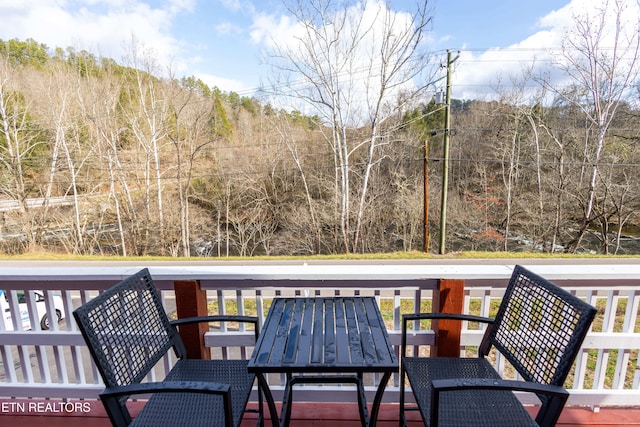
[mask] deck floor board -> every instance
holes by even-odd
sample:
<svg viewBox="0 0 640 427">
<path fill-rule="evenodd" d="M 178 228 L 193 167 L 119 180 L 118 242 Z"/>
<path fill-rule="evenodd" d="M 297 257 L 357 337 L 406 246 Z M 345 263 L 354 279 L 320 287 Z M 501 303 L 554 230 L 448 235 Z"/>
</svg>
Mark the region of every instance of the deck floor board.
<svg viewBox="0 0 640 427">
<path fill-rule="evenodd" d="M 343 427 L 359 425 L 357 405 L 346 403 L 299 403 L 293 405 L 291 427 L 299 426 L 322 427 Z M 632 408 L 602 408 L 597 413 L 587 408 L 566 407 L 557 426 L 562 427 L 595 426 L 603 427 L 624 426 L 640 426 L 640 406 Z M 29 427 L 84 427 L 88 425 L 92 427 L 109 427 L 110 423 L 103 411 L 96 411 L 81 416 L 63 415 L 34 415 L 0 414 L 0 425 L 4 426 Z M 382 404 L 378 423 L 378 427 L 398 427 L 398 406 L 394 404 Z M 241 427 L 252 427 L 256 425 L 256 415 L 247 413 Z M 417 418 L 410 418 L 410 427 L 423 425 Z"/>
</svg>

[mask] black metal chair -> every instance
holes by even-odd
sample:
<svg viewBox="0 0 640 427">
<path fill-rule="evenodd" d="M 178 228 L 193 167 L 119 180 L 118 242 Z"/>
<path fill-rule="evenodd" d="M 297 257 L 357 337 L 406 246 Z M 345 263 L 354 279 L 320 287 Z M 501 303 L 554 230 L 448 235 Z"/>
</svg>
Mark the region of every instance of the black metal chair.
<svg viewBox="0 0 640 427">
<path fill-rule="evenodd" d="M 568 392 L 563 386 L 596 313 L 595 308 L 552 283 L 520 266 L 516 265 L 495 319 L 461 314 L 427 313 L 403 315 L 401 374 L 400 425 L 407 425 L 406 411 L 418 409 L 424 422 L 427 426 L 555 426 L 568 397 Z M 407 356 L 407 328 L 410 322 L 423 319 L 453 319 L 483 322 L 488 324 L 476 357 L 462 358 Z M 502 380 L 488 358 L 492 346 L 511 364 L 519 376 L 518 380 Z M 541 402 L 534 420 L 513 391 L 533 392 Z M 405 380 L 410 384 L 417 405 L 405 406 Z"/>
<path fill-rule="evenodd" d="M 73 313 L 92 356 L 106 386 L 100 397 L 113 425 L 118 426 L 238 426 L 241 422 L 256 376 L 247 372 L 247 360 L 203 360 L 185 359 L 185 348 L 175 325 L 202 322 L 242 322 L 254 325 L 256 340 L 258 335 L 257 318 L 246 316 L 215 316 L 197 317 L 170 322 L 163 308 L 158 292 L 147 269 L 143 269 L 119 283 L 77 309 Z M 144 381 L 152 376 L 154 368 L 172 348 L 178 360 L 161 382 Z M 127 408 L 129 396 L 146 395 L 149 399 L 133 420 Z M 262 402 L 259 402 L 259 421 L 262 425 Z"/>
</svg>

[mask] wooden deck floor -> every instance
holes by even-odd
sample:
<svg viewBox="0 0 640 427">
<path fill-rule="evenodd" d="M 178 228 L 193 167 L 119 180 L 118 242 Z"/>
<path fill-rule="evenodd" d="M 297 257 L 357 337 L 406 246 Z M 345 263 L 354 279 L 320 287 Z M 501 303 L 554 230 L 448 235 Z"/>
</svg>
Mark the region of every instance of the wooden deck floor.
<svg viewBox="0 0 640 427">
<path fill-rule="evenodd" d="M 343 427 L 359 425 L 357 404 L 298 403 L 293 406 L 291 427 L 300 426 L 325 427 Z M 95 406 L 88 414 L 72 415 L 59 413 L 22 415 L 16 412 L 4 411 L 0 413 L 0 426 L 33 427 L 109 427 L 110 423 L 102 408 Z M 599 426 L 640 426 L 640 406 L 633 408 L 603 408 L 597 413 L 585 408 L 568 407 L 564 409 L 558 427 Z M 381 409 L 378 427 L 398 427 L 398 406 L 394 404 L 384 404 Z M 256 418 L 255 414 L 247 413 L 241 427 L 252 427 L 256 425 Z M 415 417 L 410 426 L 418 426 L 422 425 Z"/>
</svg>

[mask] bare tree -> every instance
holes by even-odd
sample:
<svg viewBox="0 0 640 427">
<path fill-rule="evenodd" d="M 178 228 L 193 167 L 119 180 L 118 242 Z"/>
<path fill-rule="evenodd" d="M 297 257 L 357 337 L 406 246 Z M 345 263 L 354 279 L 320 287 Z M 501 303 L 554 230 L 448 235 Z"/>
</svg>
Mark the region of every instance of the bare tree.
<svg viewBox="0 0 640 427">
<path fill-rule="evenodd" d="M 314 249 L 313 252 L 320 253 L 321 249 L 321 232 L 317 214 L 306 171 L 304 167 L 304 154 L 301 153 L 301 149 L 295 141 L 294 130 L 290 120 L 286 116 L 277 121 L 277 128 L 281 138 L 282 142 L 290 153 L 295 164 L 296 169 L 300 175 L 304 191 L 304 195 L 306 202 L 312 230 L 308 230 L 315 239 Z"/>
<path fill-rule="evenodd" d="M 548 149 L 553 153 L 553 158 L 556 165 L 556 177 L 550 180 L 555 183 L 547 192 L 555 195 L 553 205 L 553 219 L 550 223 L 552 224 L 552 230 L 548 251 L 554 252 L 559 240 L 561 233 L 561 225 L 564 214 L 565 206 L 567 176 L 567 148 L 564 139 L 564 134 L 569 131 L 562 131 L 556 132 L 547 122 L 542 114 L 536 114 L 536 116 L 531 118 L 545 133 L 549 138 L 552 148 Z M 532 122 L 532 127 L 535 126 Z"/>
<path fill-rule="evenodd" d="M 211 95 L 203 83 L 198 80 L 196 88 L 186 88 L 175 84 L 171 86 L 170 109 L 172 115 L 167 136 L 173 142 L 173 166 L 177 180 L 177 195 L 180 215 L 179 222 L 181 249 L 183 256 L 191 256 L 191 235 L 190 208 L 194 194 L 192 181 L 195 174 L 207 174 L 210 170 L 210 165 L 206 164 L 204 153 L 212 144 L 227 137 L 230 132 L 228 123 L 224 117 L 220 118 L 222 107 L 217 93 Z"/>
<path fill-rule="evenodd" d="M 302 103 L 309 113 L 318 115 L 324 123 L 323 134 L 333 153 L 335 162 L 336 202 L 343 248 L 347 252 L 360 250 L 361 228 L 367 205 L 369 183 L 376 164 L 380 159 L 379 148 L 384 142 L 384 122 L 400 112 L 424 92 L 430 77 L 423 79 L 428 69 L 427 56 L 426 31 L 431 21 L 430 10 L 426 0 L 417 2 L 415 11 L 410 13 L 395 13 L 385 1 L 366 1 L 342 2 L 331 0 L 299 1 L 285 4 L 297 24 L 292 42 L 275 41 L 271 57 L 273 65 L 281 73 L 275 85 L 278 92 Z M 351 200 L 352 194 L 357 200 L 354 205 Z"/>
<path fill-rule="evenodd" d="M 126 154 L 124 150 L 125 130 L 117 115 L 118 98 L 121 92 L 123 82 L 107 68 L 102 78 L 91 80 L 88 84 L 84 96 L 80 101 L 83 114 L 89 126 L 91 137 L 95 144 L 96 158 L 105 166 L 104 199 L 102 213 L 104 215 L 110 212 L 106 221 L 112 221 L 112 215 L 117 227 L 117 244 L 120 248 L 120 254 L 127 256 L 130 248 L 138 248 L 141 235 L 140 229 L 142 225 L 137 219 L 138 215 L 130 182 L 128 181 L 129 173 L 126 163 Z"/>
<path fill-rule="evenodd" d="M 505 187 L 505 193 L 504 250 L 507 251 L 511 231 L 512 217 L 515 209 L 518 185 L 525 175 L 523 159 L 532 159 L 536 202 L 531 204 L 532 211 L 528 216 L 531 220 L 530 233 L 535 245 L 539 243 L 542 248 L 546 247 L 545 231 L 547 219 L 545 213 L 545 203 L 547 198 L 543 190 L 542 173 L 542 162 L 543 152 L 540 134 L 540 103 L 544 95 L 544 90 L 534 93 L 527 88 L 532 75 L 532 67 L 523 68 L 521 78 L 512 78 L 513 89 L 506 93 L 502 93 L 502 100 L 508 107 L 500 113 L 504 117 L 509 117 L 511 130 L 510 143 L 504 148 L 503 175 L 503 180 Z"/>
<path fill-rule="evenodd" d="M 165 228 L 163 201 L 163 171 L 161 165 L 161 152 L 164 144 L 168 143 L 167 133 L 168 129 L 166 122 L 169 116 L 169 104 L 162 80 L 158 78 L 158 67 L 152 52 L 140 48 L 134 39 L 132 46 L 132 63 L 134 71 L 135 85 L 130 86 L 126 97 L 121 97 L 120 107 L 125 114 L 130 129 L 143 157 L 142 164 L 144 203 L 146 215 L 145 240 L 147 245 L 151 240 L 151 232 L 156 230 L 161 242 L 164 238 Z M 157 226 L 153 225 L 157 218 Z M 155 201 L 155 210 L 153 205 Z"/>
<path fill-rule="evenodd" d="M 568 246 L 568 251 L 576 251 L 586 231 L 596 218 L 594 211 L 598 189 L 600 165 L 604 150 L 609 129 L 618 109 L 632 90 L 639 73 L 638 58 L 640 47 L 640 18 L 637 13 L 627 14 L 628 0 L 606 0 L 598 7 L 595 15 L 584 14 L 574 16 L 574 25 L 563 40 L 560 68 L 572 80 L 568 90 L 548 87 L 581 109 L 588 124 L 588 132 L 585 137 L 584 154 L 584 163 L 586 183 L 586 192 L 581 222 L 578 232 Z"/>
<path fill-rule="evenodd" d="M 41 109 L 44 117 L 50 117 L 53 136 L 49 171 L 44 193 L 44 207 L 45 217 L 50 209 L 49 200 L 52 195 L 53 186 L 61 187 L 57 195 L 67 197 L 72 201 L 73 215 L 69 222 L 72 232 L 68 236 L 72 253 L 81 253 L 91 250 L 85 237 L 89 222 L 83 207 L 85 199 L 92 194 L 91 181 L 81 181 L 94 156 L 93 147 L 81 127 L 78 119 L 88 80 L 65 63 L 58 63 L 51 66 L 47 79 L 40 79 L 42 86 L 38 92 L 44 104 Z"/>
<path fill-rule="evenodd" d="M 29 249 L 33 249 L 38 242 L 38 220 L 31 215 L 26 199 L 34 196 L 34 190 L 27 177 L 28 172 L 37 160 L 38 153 L 47 150 L 41 129 L 33 120 L 30 113 L 32 107 L 29 100 L 20 89 L 20 72 L 11 65 L 6 57 L 0 55 L 0 193 L 12 200 L 17 200 L 23 228 Z"/>
</svg>

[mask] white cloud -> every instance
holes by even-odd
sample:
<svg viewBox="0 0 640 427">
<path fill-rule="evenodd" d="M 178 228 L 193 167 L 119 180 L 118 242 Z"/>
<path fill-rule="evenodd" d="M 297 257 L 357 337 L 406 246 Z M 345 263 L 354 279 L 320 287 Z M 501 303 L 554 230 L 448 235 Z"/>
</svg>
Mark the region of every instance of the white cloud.
<svg viewBox="0 0 640 427">
<path fill-rule="evenodd" d="M 559 55 L 563 42 L 575 24 L 575 17 L 598 16 L 602 13 L 603 2 L 591 0 L 574 0 L 563 7 L 550 12 L 539 20 L 536 27 L 538 31 L 525 39 L 513 45 L 481 52 L 476 52 L 463 49 L 459 62 L 454 68 L 453 81 L 453 97 L 461 99 L 488 98 L 495 98 L 496 94 L 495 88 L 498 84 L 510 86 L 512 79 L 523 79 L 523 70 L 533 67 L 536 72 L 548 71 L 551 65 L 561 60 Z M 637 28 L 638 6 L 628 1 L 629 8 L 623 16 L 627 19 L 624 27 L 629 34 L 634 34 Z M 608 7 L 607 12 L 608 29 L 613 28 L 613 7 Z M 602 46 L 612 46 L 612 34 L 606 34 Z M 557 71 L 553 74 L 556 79 L 566 79 L 566 76 L 561 76 Z M 557 84 L 561 84 L 561 80 L 555 80 Z"/>
<path fill-rule="evenodd" d="M 196 0 L 170 0 L 169 3 L 171 6 L 171 10 L 173 13 L 190 12 L 194 10 L 196 2 Z"/>
<path fill-rule="evenodd" d="M 0 0 L 0 13 L 3 23 L 0 27 L 0 39 L 14 39 L 25 40 L 30 38 L 46 45 L 51 49 L 72 47 L 77 50 L 86 50 L 98 56 L 107 57 L 127 65 L 133 65 L 132 55 L 135 50 L 138 57 L 152 60 L 153 72 L 164 75 L 169 68 L 174 76 L 201 76 L 203 80 L 224 90 L 248 90 L 247 85 L 234 78 L 226 79 L 214 76 L 207 69 L 207 61 L 211 62 L 211 56 L 221 54 L 219 49 L 214 49 L 206 34 L 199 34 L 193 27 L 176 27 L 198 8 L 198 13 L 220 10 L 220 4 L 216 8 L 208 0 Z M 244 15 L 251 14 L 254 9 L 251 3 L 243 0 L 220 0 L 224 8 L 235 10 Z M 209 28 L 236 37 L 244 31 L 231 20 L 216 27 L 210 24 Z M 206 25 L 206 21 L 200 22 L 200 16 L 195 19 L 196 24 Z M 220 69 L 220 64 L 215 64 L 214 68 Z M 199 68 L 206 72 L 199 74 Z"/>
<path fill-rule="evenodd" d="M 123 45 L 135 32 L 142 40 L 156 40 L 156 46 L 167 54 L 173 44 L 161 31 L 169 25 L 171 17 L 165 10 L 153 9 L 143 3 L 114 0 L 106 2 L 84 1 L 81 8 L 70 9 L 68 2 L 43 1 L 30 0 L 11 5 L 0 4 L 0 15 L 7 18 L 0 29 L 0 37 L 24 39 L 31 38 L 52 48 L 60 47 L 62 48 L 73 47 L 85 49 L 118 59 L 123 53 Z"/>
<path fill-rule="evenodd" d="M 219 0 L 219 1 L 222 5 L 224 7 L 227 9 L 235 12 L 243 9 L 243 2 L 240 0 Z"/>
<path fill-rule="evenodd" d="M 214 27 L 217 33 L 223 35 L 238 35 L 243 34 L 243 30 L 240 26 L 236 25 L 231 22 L 226 21 L 218 24 Z"/>
<path fill-rule="evenodd" d="M 247 84 L 240 80 L 234 79 L 225 78 L 206 73 L 196 72 L 195 76 L 200 79 L 206 84 L 211 87 L 217 87 L 224 91 L 232 91 L 238 93 L 246 93 L 251 92 L 254 88 L 248 87 Z"/>
<path fill-rule="evenodd" d="M 273 48 L 276 43 L 292 42 L 302 29 L 300 25 L 289 16 L 285 15 L 277 16 L 271 14 L 261 13 L 257 13 L 254 17 L 250 33 L 250 37 L 252 42 L 257 45 L 261 45 L 267 48 Z"/>
<path fill-rule="evenodd" d="M 0 13 L 3 17 L 3 24 L 0 28 L 0 38 L 6 39 L 17 38 L 22 40 L 30 38 L 45 44 L 50 48 L 63 48 L 71 47 L 90 51 L 102 56 L 109 57 L 119 60 L 126 55 L 132 36 L 159 55 L 159 61 L 167 65 L 178 50 L 179 42 L 170 35 L 170 27 L 176 14 L 193 7 L 193 0 L 173 0 L 164 4 L 164 8 L 156 8 L 139 1 L 115 0 L 83 0 L 78 8 L 78 2 L 26 0 L 21 2 L 4 1 L 0 2 Z"/>
</svg>

